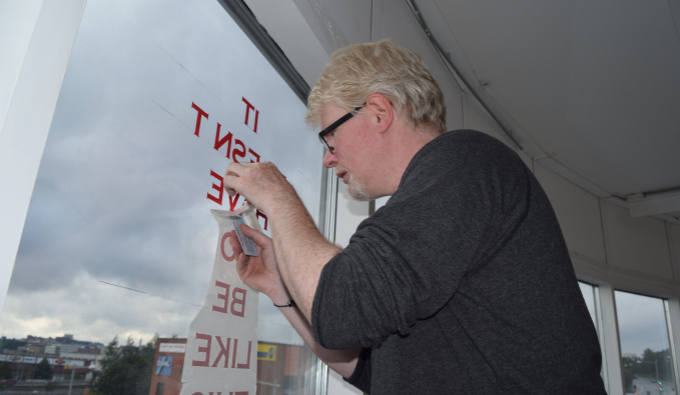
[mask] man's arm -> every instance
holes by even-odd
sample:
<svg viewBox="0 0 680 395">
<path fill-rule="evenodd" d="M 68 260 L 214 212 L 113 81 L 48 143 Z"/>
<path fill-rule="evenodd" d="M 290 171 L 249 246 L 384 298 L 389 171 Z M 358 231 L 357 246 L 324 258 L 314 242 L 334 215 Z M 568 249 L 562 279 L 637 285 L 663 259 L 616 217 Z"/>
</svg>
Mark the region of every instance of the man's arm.
<svg viewBox="0 0 680 395">
<path fill-rule="evenodd" d="M 297 307 L 279 308 L 284 315 L 302 338 L 310 349 L 325 363 L 332 369 L 347 379 L 352 375 L 357 365 L 359 355 L 361 351 L 361 346 L 351 350 L 330 350 L 323 347 L 314 340 L 313 331 L 309 323 L 304 317 Z"/>
<path fill-rule="evenodd" d="M 241 228 L 244 234 L 252 239 L 257 245 L 260 253 L 259 257 L 249 257 L 244 254 L 236 238 L 229 238 L 233 250 L 237 258 L 236 263 L 237 271 L 244 282 L 252 288 L 267 295 L 276 305 L 285 305 L 292 299 L 277 271 L 273 242 L 268 237 L 243 224 Z M 280 310 L 314 353 L 331 368 L 344 377 L 349 378 L 355 370 L 360 351 L 360 347 L 350 350 L 330 350 L 323 347 L 314 340 L 313 331 L 309 322 L 297 306 L 291 307 L 281 307 Z"/>
<path fill-rule="evenodd" d="M 314 297 L 322 269 L 341 249 L 326 240 L 316 227 L 312 219 L 292 186 L 271 162 L 262 163 L 230 163 L 224 178 L 224 187 L 232 197 L 237 192 L 266 214 L 270 222 L 278 270 L 288 291 L 299 307 L 307 322 L 312 322 L 311 312 Z"/>
</svg>

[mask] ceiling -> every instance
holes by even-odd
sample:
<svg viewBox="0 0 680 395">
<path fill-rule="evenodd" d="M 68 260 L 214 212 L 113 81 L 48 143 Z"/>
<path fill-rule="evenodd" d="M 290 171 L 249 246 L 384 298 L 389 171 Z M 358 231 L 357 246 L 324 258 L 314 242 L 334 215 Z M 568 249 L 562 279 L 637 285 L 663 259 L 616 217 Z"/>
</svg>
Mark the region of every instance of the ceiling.
<svg viewBox="0 0 680 395">
<path fill-rule="evenodd" d="M 495 116 L 515 142 L 533 158 L 597 196 L 628 207 L 633 217 L 649 215 L 677 223 L 680 218 L 680 106 L 680 0 L 636 1 L 605 0 L 565 2 L 534 0 L 513 2 L 511 8 L 505 0 L 444 0 L 420 1 L 410 0 L 409 4 L 424 29 L 432 33 L 433 41 L 473 91 Z"/>
</svg>

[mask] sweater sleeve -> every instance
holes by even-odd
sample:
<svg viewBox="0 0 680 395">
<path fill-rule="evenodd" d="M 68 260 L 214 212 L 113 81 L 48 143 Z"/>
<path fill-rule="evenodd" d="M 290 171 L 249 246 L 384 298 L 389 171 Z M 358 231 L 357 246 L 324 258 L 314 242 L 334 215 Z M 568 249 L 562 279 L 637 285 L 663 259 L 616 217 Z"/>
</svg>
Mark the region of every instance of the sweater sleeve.
<svg viewBox="0 0 680 395">
<path fill-rule="evenodd" d="M 325 347 L 333 349 L 347 349 L 360 345 L 368 347 L 395 333 L 406 335 L 417 321 L 432 316 L 452 298 L 466 273 L 487 261 L 505 242 L 526 213 L 527 169 L 516 154 L 497 140 L 478 132 L 460 131 L 442 135 L 425 146 L 413 159 L 403 176 L 399 188 L 386 205 L 361 224 L 343 252 L 334 257 L 323 269 L 312 308 L 312 325 L 316 340 Z"/>
<path fill-rule="evenodd" d="M 371 368 L 371 349 L 367 348 L 363 348 L 358 358 L 357 365 L 353 373 L 346 381 L 365 393 L 370 393 L 372 373 Z"/>
</svg>

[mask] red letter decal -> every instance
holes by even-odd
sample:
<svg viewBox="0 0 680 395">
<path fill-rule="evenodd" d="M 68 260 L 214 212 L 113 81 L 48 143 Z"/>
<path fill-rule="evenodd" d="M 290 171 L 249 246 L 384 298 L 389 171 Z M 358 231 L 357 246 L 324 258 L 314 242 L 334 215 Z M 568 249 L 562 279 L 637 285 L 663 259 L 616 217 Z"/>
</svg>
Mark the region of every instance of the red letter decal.
<svg viewBox="0 0 680 395">
<path fill-rule="evenodd" d="M 233 161 L 236 163 L 240 163 L 237 159 L 237 157 L 243 158 L 245 156 L 246 150 L 245 144 L 241 141 L 241 140 L 237 139 L 235 141 L 235 145 L 239 146 L 242 148 L 240 150 L 235 147 L 232 153 L 233 155 Z"/>
<path fill-rule="evenodd" d="M 239 194 L 235 194 L 232 199 L 232 196 L 228 196 L 229 200 L 230 211 L 234 211 L 236 208 L 237 203 L 240 197 L 240 195 Z"/>
<path fill-rule="evenodd" d="M 246 290 L 241 288 L 235 287 L 232 294 L 232 302 L 230 308 L 232 315 L 243 317 L 245 310 L 246 294 Z"/>
<path fill-rule="evenodd" d="M 250 160 L 251 163 L 260 162 L 260 155 L 255 152 L 255 151 L 250 148 L 248 148 L 249 153 L 251 153 L 257 159 L 256 161 Z"/>
<path fill-rule="evenodd" d="M 205 360 L 200 361 L 192 360 L 192 366 L 196 366 L 207 367 L 209 366 L 210 351 L 211 341 L 211 336 L 206 334 L 196 333 L 196 339 L 207 340 L 207 347 L 198 347 L 198 353 L 205 353 Z"/>
<path fill-rule="evenodd" d="M 227 342 L 226 343 L 226 347 L 223 343 L 219 336 L 214 336 L 217 341 L 220 350 L 212 365 L 212 367 L 217 367 L 218 363 L 222 356 L 224 356 L 225 361 L 224 362 L 224 368 L 228 368 L 228 354 L 230 346 L 230 342 L 231 340 L 230 338 L 226 338 Z"/>
<path fill-rule="evenodd" d="M 246 105 L 246 111 L 244 125 L 248 125 L 249 118 L 249 114 L 251 110 L 255 110 L 255 124 L 253 130 L 256 134 L 257 132 L 257 126 L 259 115 L 259 111 L 254 109 L 256 108 L 244 97 L 242 97 L 242 101 L 247 104 Z"/>
<path fill-rule="evenodd" d="M 206 197 L 220 205 L 222 205 L 223 193 L 224 189 L 223 182 L 223 177 L 217 173 L 212 170 L 210 171 L 211 176 L 218 180 L 219 184 L 212 183 L 212 188 L 218 192 L 218 196 L 213 196 L 208 192 Z"/>
<path fill-rule="evenodd" d="M 231 132 L 227 132 L 226 136 L 222 137 L 220 136 L 221 124 L 217 123 L 217 127 L 216 129 L 214 149 L 219 150 L 224 143 L 228 143 L 227 148 L 226 157 L 230 159 L 231 145 L 233 135 Z"/>
<path fill-rule="evenodd" d="M 242 364 L 240 363 L 238 364 L 238 368 L 241 369 L 249 369 L 250 364 L 251 350 L 252 345 L 252 341 L 249 341 L 248 344 L 247 363 Z"/>
<path fill-rule="evenodd" d="M 226 232 L 222 237 L 220 244 L 220 248 L 221 254 L 224 260 L 229 262 L 234 260 L 235 258 L 235 253 L 230 256 L 227 255 L 225 249 L 225 245 L 227 241 L 227 239 L 233 235 L 234 234 L 230 232 Z M 231 246 L 229 246 L 230 248 L 231 250 Z"/>
<path fill-rule="evenodd" d="M 197 116 L 196 124 L 195 129 L 195 133 L 194 133 L 198 138 L 200 129 L 201 122 L 201 118 L 204 117 L 207 119 L 209 118 L 209 115 L 194 103 L 192 101 L 192 108 L 196 109 L 198 113 Z"/>
<path fill-rule="evenodd" d="M 216 287 L 220 287 L 225 289 L 225 293 L 217 292 L 217 299 L 223 300 L 225 302 L 220 306 L 213 305 L 211 310 L 223 313 L 228 314 L 228 305 L 229 297 L 228 292 L 229 294 L 230 285 L 216 280 L 215 285 Z M 232 308 L 233 310 L 233 305 Z"/>
<path fill-rule="evenodd" d="M 264 224 L 263 229 L 266 230 L 267 230 L 268 226 L 268 220 L 267 216 L 260 211 L 258 210 L 256 210 L 256 217 L 264 219 Z M 232 210 L 233 212 L 233 209 Z"/>
</svg>

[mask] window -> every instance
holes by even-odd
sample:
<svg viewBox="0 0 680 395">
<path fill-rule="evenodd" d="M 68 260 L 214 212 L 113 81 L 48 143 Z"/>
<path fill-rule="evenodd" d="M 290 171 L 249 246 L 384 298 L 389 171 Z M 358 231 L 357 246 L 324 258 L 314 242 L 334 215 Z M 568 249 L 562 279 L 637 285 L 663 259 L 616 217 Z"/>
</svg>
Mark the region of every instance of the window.
<svg viewBox="0 0 680 395">
<path fill-rule="evenodd" d="M 239 207 L 243 200 L 233 201 L 221 191 L 221 176 L 229 162 L 273 161 L 286 174 L 317 222 L 320 214 L 323 151 L 314 132 L 305 130 L 303 103 L 216 0 L 117 1 L 89 0 L 86 7 L 57 106 L 31 202 L 0 325 L 0 365 L 6 362 L 14 378 L 32 379 L 34 362 L 47 357 L 57 382 L 67 382 L 72 375 L 78 388 L 90 387 L 95 373 L 101 375 L 115 363 L 129 356 L 166 381 L 146 384 L 145 394 L 152 388 L 173 394 L 172 378 L 182 369 L 183 339 L 188 336 L 189 325 L 203 305 L 214 260 L 218 228 L 209 210 Z M 268 376 L 262 382 L 284 384 L 290 393 L 307 393 L 317 385 L 315 371 L 320 365 L 302 346 L 302 340 L 264 295 L 259 300 L 258 338 L 261 344 L 278 346 L 280 351 L 258 361 L 258 371 Z M 109 378 L 114 383 L 133 379 L 116 377 Z M 261 226 L 267 230 L 266 216 L 261 216 Z M 267 384 L 259 387 L 259 393 L 268 393 Z"/>
<path fill-rule="evenodd" d="M 599 331 L 596 301 L 595 293 L 596 289 L 595 287 L 589 284 L 579 281 L 579 286 L 585 301 L 592 320 L 597 330 L 599 336 Z"/>
<path fill-rule="evenodd" d="M 674 375 L 673 360 L 670 344 L 665 304 L 663 299 L 629 293 L 621 291 L 615 291 L 616 307 L 620 339 L 622 372 L 627 393 L 650 394 L 657 394 L 662 393 L 677 394 L 676 383 Z"/>
</svg>

